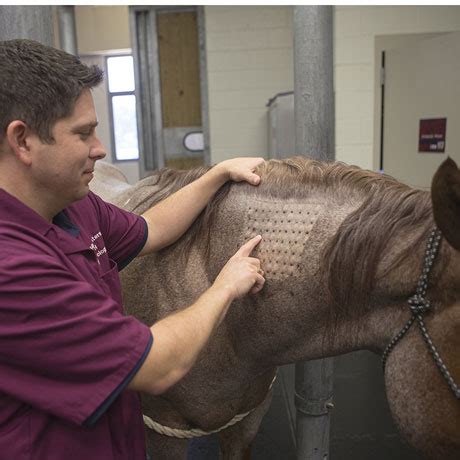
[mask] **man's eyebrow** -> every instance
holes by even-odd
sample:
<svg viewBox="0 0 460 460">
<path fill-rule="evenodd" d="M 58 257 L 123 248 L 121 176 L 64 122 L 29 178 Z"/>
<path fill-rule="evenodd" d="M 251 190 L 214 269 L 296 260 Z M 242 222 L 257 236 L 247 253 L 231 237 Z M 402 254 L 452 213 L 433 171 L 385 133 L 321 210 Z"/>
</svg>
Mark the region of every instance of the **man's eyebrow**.
<svg viewBox="0 0 460 460">
<path fill-rule="evenodd" d="M 76 125 L 72 129 L 73 132 L 78 132 L 85 129 L 92 129 L 98 126 L 98 121 L 96 120 L 97 121 L 92 121 Z"/>
</svg>

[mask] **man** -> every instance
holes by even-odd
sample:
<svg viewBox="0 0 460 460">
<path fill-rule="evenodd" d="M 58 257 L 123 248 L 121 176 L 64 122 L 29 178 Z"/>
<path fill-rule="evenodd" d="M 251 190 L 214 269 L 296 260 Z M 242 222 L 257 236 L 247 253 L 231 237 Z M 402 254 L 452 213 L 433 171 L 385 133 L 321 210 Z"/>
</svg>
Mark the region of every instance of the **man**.
<svg viewBox="0 0 460 460">
<path fill-rule="evenodd" d="M 13 40 L 0 43 L 0 246 L 2 250 L 0 271 L 0 459 L 79 459 L 145 459 L 142 419 L 137 391 L 161 394 L 186 374 L 234 299 L 263 288 L 264 280 L 259 261 L 249 255 L 262 237 L 251 239 L 229 260 L 211 287 L 192 306 L 160 321 L 149 328 L 133 318 L 123 315 L 118 271 L 136 256 L 158 250 L 174 242 L 184 233 L 220 186 L 228 180 L 247 181 L 256 186 L 260 179 L 253 171 L 263 160 L 259 158 L 234 159 L 220 163 L 203 176 L 139 217 L 108 204 L 90 192 L 88 187 L 96 161 L 106 156 L 95 130 L 97 123 L 91 91 L 102 79 L 101 69 L 84 66 L 76 57 L 32 41 Z"/>
</svg>

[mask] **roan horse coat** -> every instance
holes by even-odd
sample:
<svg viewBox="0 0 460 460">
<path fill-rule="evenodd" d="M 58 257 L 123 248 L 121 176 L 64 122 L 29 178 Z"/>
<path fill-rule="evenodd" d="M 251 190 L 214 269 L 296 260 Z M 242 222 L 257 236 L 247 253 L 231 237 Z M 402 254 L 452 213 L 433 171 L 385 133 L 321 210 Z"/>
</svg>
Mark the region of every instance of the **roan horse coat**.
<svg viewBox="0 0 460 460">
<path fill-rule="evenodd" d="M 210 432 L 227 424 L 235 415 L 251 411 L 243 420 L 218 433 L 224 459 L 249 458 L 250 444 L 271 401 L 270 386 L 278 366 L 295 361 L 336 355 L 360 349 L 368 349 L 380 354 L 411 316 L 407 301 L 414 293 L 421 269 L 426 239 L 436 224 L 444 236 L 429 281 L 427 294 L 433 308 L 425 317 L 425 323 L 436 347 L 455 381 L 460 381 L 460 171 L 451 159 L 442 164 L 434 179 L 432 193 L 412 189 L 387 176 L 338 163 L 323 163 L 299 157 L 282 161 L 273 160 L 260 167 L 261 183 L 258 187 L 235 183 L 224 185 L 188 232 L 176 243 L 163 251 L 134 261 L 122 274 L 126 310 L 149 325 L 176 310 L 187 307 L 209 286 L 227 260 L 244 241 L 259 233 L 264 237 L 255 253 L 265 271 L 266 285 L 260 293 L 235 302 L 189 374 L 164 394 L 157 396 L 143 396 L 144 413 L 163 426 L 186 430 L 196 428 Z M 460 459 L 460 404 L 443 379 L 417 329 L 414 325 L 388 356 L 384 377 L 392 414 L 404 438 L 424 456 L 434 459 Z M 203 174 L 205 169 L 186 171 L 162 170 L 132 186 L 113 180 L 111 166 L 98 171 L 93 190 L 123 208 L 141 213 L 166 196 Z M 157 459 L 179 459 L 186 457 L 186 440 L 170 438 L 148 430 L 148 447 Z"/>
</svg>

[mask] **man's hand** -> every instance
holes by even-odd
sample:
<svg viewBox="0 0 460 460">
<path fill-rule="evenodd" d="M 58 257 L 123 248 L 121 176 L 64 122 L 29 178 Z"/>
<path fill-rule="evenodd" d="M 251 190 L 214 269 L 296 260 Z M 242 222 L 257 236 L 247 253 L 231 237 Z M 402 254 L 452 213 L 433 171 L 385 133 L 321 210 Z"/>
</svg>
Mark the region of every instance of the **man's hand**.
<svg viewBox="0 0 460 460">
<path fill-rule="evenodd" d="M 223 289 L 228 291 L 232 299 L 240 298 L 249 292 L 254 294 L 258 292 L 263 288 L 265 281 L 263 276 L 264 272 L 260 268 L 260 260 L 249 255 L 260 242 L 262 238 L 259 234 L 247 242 L 230 258 L 217 277 L 214 283 L 214 287 Z"/>
<path fill-rule="evenodd" d="M 255 168 L 264 162 L 264 158 L 249 158 L 236 158 L 219 163 L 198 179 L 182 188 L 147 211 L 142 215 L 146 221 L 149 229 L 147 242 L 139 255 L 144 255 L 161 249 L 177 241 L 193 222 L 219 188 L 229 180 L 238 181 L 246 181 L 253 185 L 259 185 L 260 177 L 254 173 Z"/>
<path fill-rule="evenodd" d="M 258 185 L 260 181 L 260 178 L 254 171 L 258 165 L 262 164 L 265 160 L 259 157 L 242 157 L 223 161 L 215 166 L 215 168 L 224 170 L 228 179 L 237 182 L 245 181 L 253 185 Z"/>
<path fill-rule="evenodd" d="M 249 256 L 262 239 L 259 234 L 247 242 L 231 257 L 219 274 L 211 287 L 201 295 L 199 299 L 191 306 L 181 310 L 160 320 L 151 327 L 152 334 L 155 339 L 155 346 L 151 347 L 147 357 L 129 385 L 129 389 L 146 392 L 156 395 L 164 392 L 184 376 L 193 365 L 215 329 L 222 321 L 232 301 L 250 292 L 255 293 L 261 290 L 265 281 L 259 259 Z"/>
</svg>

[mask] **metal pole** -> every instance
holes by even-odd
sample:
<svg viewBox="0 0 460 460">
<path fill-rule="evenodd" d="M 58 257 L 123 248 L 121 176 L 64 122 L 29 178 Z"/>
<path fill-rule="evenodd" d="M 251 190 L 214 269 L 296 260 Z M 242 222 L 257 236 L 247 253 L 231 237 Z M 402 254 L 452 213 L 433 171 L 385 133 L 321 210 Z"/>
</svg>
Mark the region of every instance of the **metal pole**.
<svg viewBox="0 0 460 460">
<path fill-rule="evenodd" d="M 52 6 L 29 6 L 9 5 L 7 6 L 0 6 L 0 41 L 6 40 L 22 38 L 35 40 L 49 46 L 54 46 L 54 40 L 52 18 Z"/>
<path fill-rule="evenodd" d="M 197 6 L 197 22 L 198 30 L 199 48 L 200 70 L 200 82 L 201 104 L 201 110 L 202 126 L 204 141 L 204 149 L 203 156 L 205 165 L 211 165 L 210 139 L 209 124 L 209 112 L 208 89 L 206 42 L 205 13 L 204 6 Z"/>
<path fill-rule="evenodd" d="M 293 22 L 294 30 L 294 73 L 296 152 L 320 160 L 334 160 L 334 125 L 332 12 L 332 6 L 295 6 Z M 329 411 L 332 407 L 333 377 L 333 358 L 305 362 L 296 364 L 295 391 L 297 460 L 326 460 L 329 454 L 329 430 L 330 420 Z"/>
<path fill-rule="evenodd" d="M 59 32 L 60 46 L 62 50 L 74 55 L 78 55 L 77 40 L 76 32 L 75 13 L 75 6 L 58 6 Z"/>
<path fill-rule="evenodd" d="M 333 67 L 332 6 L 294 6 L 294 77 L 296 136 L 296 149 L 298 154 L 305 154 L 310 157 L 325 160 L 334 160 L 334 120 Z"/>
<path fill-rule="evenodd" d="M 333 358 L 296 363 L 295 390 L 296 420 L 296 451 L 298 460 L 326 460 L 329 455 L 329 429 L 330 419 L 329 412 L 333 406 L 332 398 L 333 386 Z"/>
</svg>

